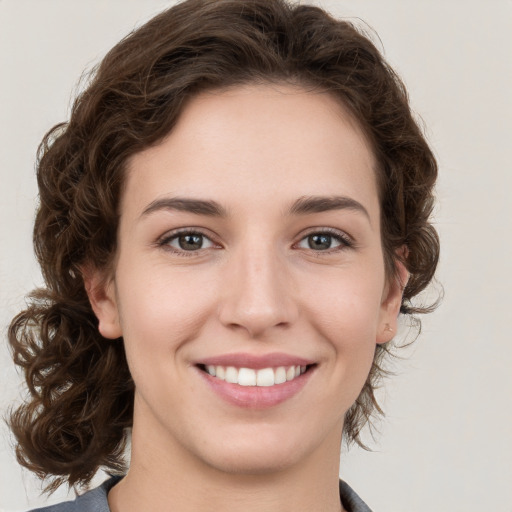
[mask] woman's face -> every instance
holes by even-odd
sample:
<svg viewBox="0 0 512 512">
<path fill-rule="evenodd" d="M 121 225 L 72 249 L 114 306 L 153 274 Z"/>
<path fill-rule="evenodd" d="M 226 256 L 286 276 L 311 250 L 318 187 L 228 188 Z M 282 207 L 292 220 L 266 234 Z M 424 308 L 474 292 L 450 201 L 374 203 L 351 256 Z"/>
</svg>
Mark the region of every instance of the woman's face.
<svg viewBox="0 0 512 512">
<path fill-rule="evenodd" d="M 344 415 L 360 393 L 371 367 L 376 344 L 390 340 L 401 300 L 401 287 L 385 278 L 374 157 L 368 143 L 346 110 L 329 94 L 308 92 L 291 86 L 259 85 L 201 94 L 188 104 L 175 128 L 164 141 L 130 159 L 122 201 L 115 278 L 102 290 L 90 294 L 104 337 L 123 336 L 129 365 L 136 386 L 133 438 L 134 457 L 164 458 L 170 455 L 227 472 L 260 473 L 286 468 L 339 450 Z"/>
</svg>

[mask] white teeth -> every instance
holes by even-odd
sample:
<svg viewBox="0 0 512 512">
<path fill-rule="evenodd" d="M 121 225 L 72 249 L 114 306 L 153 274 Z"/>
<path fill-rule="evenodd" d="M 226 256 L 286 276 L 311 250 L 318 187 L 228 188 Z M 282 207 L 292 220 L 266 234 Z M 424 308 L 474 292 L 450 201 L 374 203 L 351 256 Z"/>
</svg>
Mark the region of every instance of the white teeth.
<svg viewBox="0 0 512 512">
<path fill-rule="evenodd" d="M 257 370 L 243 367 L 242 368 L 209 365 L 205 367 L 208 374 L 219 379 L 227 382 L 244 386 L 248 386 L 269 387 L 275 385 L 284 383 L 293 380 L 305 372 L 308 367 L 299 365 L 287 367 L 282 366 L 274 368 L 270 367 Z"/>
<path fill-rule="evenodd" d="M 233 367 L 227 367 L 225 373 L 225 381 L 229 383 L 238 383 L 238 373 L 239 373 L 237 369 Z"/>
<path fill-rule="evenodd" d="M 256 383 L 257 386 L 273 386 L 275 381 L 274 370 L 271 368 L 267 368 L 263 369 L 257 370 Z"/>
<path fill-rule="evenodd" d="M 239 372 L 238 373 L 238 384 L 244 386 L 255 386 L 256 384 L 256 371 L 252 369 L 244 368 L 240 368 Z"/>
<path fill-rule="evenodd" d="M 286 382 L 286 369 L 283 367 L 279 367 L 275 369 L 274 383 L 276 384 L 280 384 Z"/>
</svg>

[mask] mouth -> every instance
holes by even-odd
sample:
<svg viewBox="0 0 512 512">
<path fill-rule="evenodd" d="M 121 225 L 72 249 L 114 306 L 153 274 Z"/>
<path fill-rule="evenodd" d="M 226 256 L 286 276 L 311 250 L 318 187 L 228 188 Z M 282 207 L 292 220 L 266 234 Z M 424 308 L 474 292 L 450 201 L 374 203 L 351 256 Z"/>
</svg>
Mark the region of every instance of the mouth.
<svg viewBox="0 0 512 512">
<path fill-rule="evenodd" d="M 312 369 L 316 364 L 279 366 L 275 367 L 253 368 L 207 364 L 198 364 L 197 367 L 201 370 L 217 380 L 246 387 L 270 387 L 279 386 L 297 379 Z"/>
<path fill-rule="evenodd" d="M 262 409 L 270 408 L 289 400 L 298 395 L 311 379 L 318 365 L 316 361 L 284 353 L 254 354 L 248 353 L 232 353 L 210 357 L 197 361 L 193 365 L 205 384 L 218 396 L 225 401 L 239 408 Z"/>
</svg>

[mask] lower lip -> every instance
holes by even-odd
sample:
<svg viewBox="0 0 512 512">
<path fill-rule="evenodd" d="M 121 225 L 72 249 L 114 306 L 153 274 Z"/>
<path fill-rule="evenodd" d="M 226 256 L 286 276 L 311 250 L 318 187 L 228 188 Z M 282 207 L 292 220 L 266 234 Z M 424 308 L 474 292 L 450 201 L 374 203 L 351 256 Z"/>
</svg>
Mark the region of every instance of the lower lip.
<svg viewBox="0 0 512 512">
<path fill-rule="evenodd" d="M 284 383 L 266 387 L 264 386 L 240 386 L 242 385 L 227 382 L 212 376 L 197 367 L 197 370 L 205 381 L 216 394 L 229 403 L 238 407 L 254 409 L 263 409 L 275 406 L 290 399 L 301 391 L 309 379 L 315 368 L 310 368 L 303 374 L 290 381 Z"/>
</svg>

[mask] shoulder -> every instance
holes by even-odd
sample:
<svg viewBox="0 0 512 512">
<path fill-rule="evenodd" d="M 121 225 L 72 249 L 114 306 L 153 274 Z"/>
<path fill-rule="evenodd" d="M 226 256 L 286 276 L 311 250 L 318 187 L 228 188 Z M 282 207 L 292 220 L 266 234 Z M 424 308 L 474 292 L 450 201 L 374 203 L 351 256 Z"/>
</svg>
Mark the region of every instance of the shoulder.
<svg viewBox="0 0 512 512">
<path fill-rule="evenodd" d="M 123 477 L 115 476 L 107 480 L 99 486 L 79 496 L 75 500 L 65 502 L 58 504 L 32 510 L 31 512 L 110 512 L 107 499 L 108 491 Z"/>
<path fill-rule="evenodd" d="M 75 500 L 61 503 L 56 505 L 35 509 L 29 512 L 110 512 L 108 505 L 107 497 L 109 490 L 123 477 L 115 476 L 105 481 L 102 485 L 79 496 Z M 371 512 L 371 510 L 348 484 L 341 480 L 339 481 L 340 498 L 345 509 L 349 512 Z"/>
<path fill-rule="evenodd" d="M 347 483 L 340 479 L 339 484 L 340 497 L 343 507 L 349 512 L 372 512 L 371 510 L 351 487 Z"/>
</svg>

